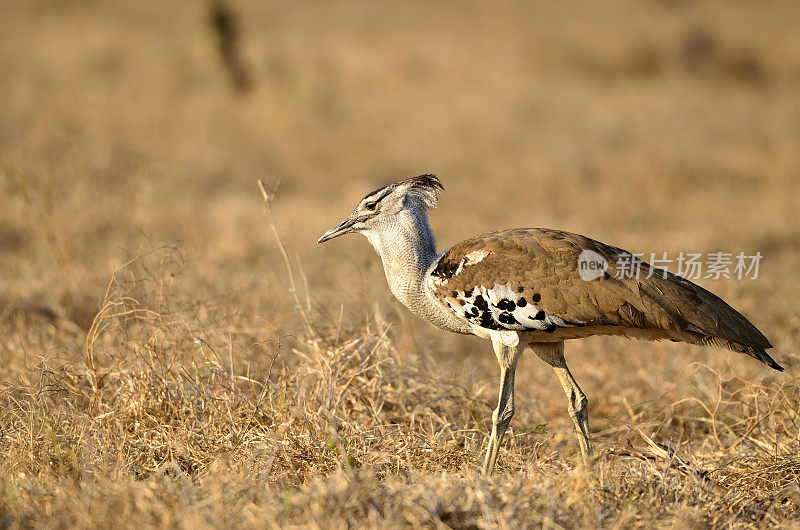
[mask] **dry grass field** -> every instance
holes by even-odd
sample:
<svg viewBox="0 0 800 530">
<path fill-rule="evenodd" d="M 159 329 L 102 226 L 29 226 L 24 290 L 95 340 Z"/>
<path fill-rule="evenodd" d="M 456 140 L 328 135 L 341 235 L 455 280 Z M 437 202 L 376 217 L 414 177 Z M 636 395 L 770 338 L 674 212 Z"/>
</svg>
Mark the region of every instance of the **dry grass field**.
<svg viewBox="0 0 800 530">
<path fill-rule="evenodd" d="M 0 24 L 0 527 L 469 527 L 787 527 L 800 517 L 800 301 L 798 199 L 800 192 L 800 3 L 792 1 L 630 1 L 488 5 L 480 2 L 269 2 L 230 0 L 234 29 L 204 1 L 9 0 Z M 428 172 L 438 173 L 447 189 L 431 219 L 442 249 L 468 236 L 501 227 L 544 226 L 578 232 L 635 252 L 762 253 L 758 279 L 699 279 L 751 319 L 772 341 L 784 375 L 727 350 L 596 337 L 566 344 L 570 366 L 590 399 L 590 422 L 600 457 L 591 470 L 583 467 L 562 391 L 549 366 L 525 355 L 517 372 L 517 410 L 494 477 L 477 475 L 496 398 L 497 364 L 487 341 L 438 332 L 409 313 L 389 294 L 378 258 L 363 238 L 351 236 L 318 247 L 315 239 L 344 216 L 366 192 L 396 179 Z M 255 183 L 278 186 L 270 218 Z"/>
</svg>

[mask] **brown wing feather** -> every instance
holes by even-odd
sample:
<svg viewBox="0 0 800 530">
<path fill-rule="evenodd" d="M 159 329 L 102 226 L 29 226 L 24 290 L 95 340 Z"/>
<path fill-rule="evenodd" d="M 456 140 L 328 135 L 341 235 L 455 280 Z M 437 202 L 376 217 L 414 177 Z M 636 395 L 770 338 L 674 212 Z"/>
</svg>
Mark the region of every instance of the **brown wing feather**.
<svg viewBox="0 0 800 530">
<path fill-rule="evenodd" d="M 498 231 L 471 238 L 455 245 L 444 253 L 431 273 L 431 286 L 438 299 L 475 324 L 492 329 L 554 332 L 556 328 L 596 327 L 606 329 L 652 330 L 657 337 L 723 346 L 752 356 L 777 369 L 781 368 L 763 351 L 772 345 L 756 327 L 717 296 L 685 279 L 663 271 L 641 261 L 638 275 L 617 275 L 619 255 L 630 256 L 627 252 L 580 235 L 556 230 L 529 228 Z M 578 257 L 586 250 L 599 254 L 609 263 L 606 274 L 592 281 L 584 281 L 578 271 Z M 521 303 L 527 304 L 525 311 L 520 310 Z"/>
</svg>

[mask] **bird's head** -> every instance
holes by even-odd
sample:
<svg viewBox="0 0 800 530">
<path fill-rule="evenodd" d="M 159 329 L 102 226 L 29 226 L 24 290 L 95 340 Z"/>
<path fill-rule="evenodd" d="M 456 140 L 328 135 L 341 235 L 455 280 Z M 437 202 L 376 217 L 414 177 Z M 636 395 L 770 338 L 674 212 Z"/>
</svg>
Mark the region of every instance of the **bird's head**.
<svg viewBox="0 0 800 530">
<path fill-rule="evenodd" d="M 435 207 L 439 192 L 444 189 L 436 175 L 426 174 L 401 181 L 378 189 L 366 195 L 343 221 L 329 230 L 319 238 L 318 244 L 348 233 L 368 233 L 372 231 L 379 231 L 391 224 L 405 212 L 418 213 L 422 214 Z"/>
</svg>

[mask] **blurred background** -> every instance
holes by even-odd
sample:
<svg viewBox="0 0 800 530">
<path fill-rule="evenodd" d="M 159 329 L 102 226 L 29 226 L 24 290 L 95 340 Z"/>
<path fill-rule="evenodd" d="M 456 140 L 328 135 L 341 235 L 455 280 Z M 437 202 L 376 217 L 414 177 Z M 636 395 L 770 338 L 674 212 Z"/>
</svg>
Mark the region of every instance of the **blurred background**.
<svg viewBox="0 0 800 530">
<path fill-rule="evenodd" d="M 273 206 L 292 266 L 304 272 L 315 322 L 331 327 L 389 320 L 402 347 L 431 352 L 460 379 L 494 382 L 495 362 L 485 342 L 443 334 L 416 320 L 391 298 L 377 257 L 364 239 L 351 236 L 317 247 L 315 239 L 344 216 L 366 192 L 386 183 L 426 172 L 438 173 L 446 188 L 431 220 L 441 248 L 471 235 L 506 226 L 546 226 L 577 232 L 637 252 L 760 252 L 764 255 L 758 280 L 700 280 L 755 321 L 782 353 L 797 352 L 800 238 L 796 212 L 800 180 L 800 3 L 792 1 L 633 1 L 559 3 L 407 2 L 388 4 L 367 1 L 301 2 L 224 1 L 210 2 L 23 0 L 6 2 L 0 20 L 0 303 L 18 319 L 66 319 L 85 332 L 99 308 L 111 273 L 129 258 L 157 245 L 174 245 L 186 258 L 178 282 L 181 292 L 242 314 L 260 315 L 284 334 L 300 330 L 282 259 L 269 228 L 256 179 L 280 184 Z M 599 337 L 571 345 L 578 379 L 592 399 L 613 374 L 642 400 L 696 359 L 750 374 L 762 374 L 763 367 L 726 351 L 665 344 L 643 345 Z M 552 402 L 553 418 L 567 418 L 556 379 L 530 360 L 520 378 L 541 380 L 544 389 L 520 388 L 525 399 Z M 29 353 L 81 360 L 80 349 L 57 347 L 46 335 L 26 337 Z M 10 334 L 3 338 L 6 366 L 21 346 Z M 655 361 L 665 368 L 633 382 Z M 621 374 L 622 358 L 634 368 Z M 449 356 L 470 359 L 456 366 Z"/>
</svg>

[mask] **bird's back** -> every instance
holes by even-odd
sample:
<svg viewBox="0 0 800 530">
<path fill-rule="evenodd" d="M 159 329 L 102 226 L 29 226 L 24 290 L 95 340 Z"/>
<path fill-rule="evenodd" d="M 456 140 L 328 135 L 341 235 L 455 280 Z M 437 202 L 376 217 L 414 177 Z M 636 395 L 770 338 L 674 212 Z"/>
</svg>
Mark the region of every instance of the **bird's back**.
<svg viewBox="0 0 800 530">
<path fill-rule="evenodd" d="M 633 257 L 630 253 L 577 234 L 549 229 L 525 228 L 491 232 L 461 242 L 448 249 L 431 268 L 427 284 L 437 300 L 474 327 L 490 330 L 511 330 L 534 334 L 534 340 L 552 341 L 598 334 L 618 334 L 650 339 L 668 339 L 721 346 L 747 354 L 779 370 L 783 370 L 764 350 L 773 347 L 763 334 L 742 315 L 714 294 L 683 278 L 654 267 Z M 595 268 L 581 271 L 580 266 L 591 267 Z"/>
</svg>

